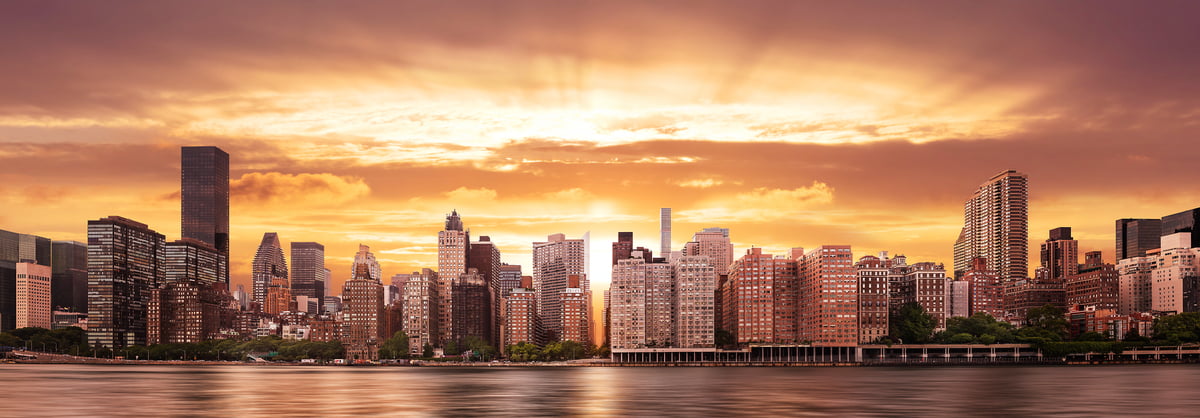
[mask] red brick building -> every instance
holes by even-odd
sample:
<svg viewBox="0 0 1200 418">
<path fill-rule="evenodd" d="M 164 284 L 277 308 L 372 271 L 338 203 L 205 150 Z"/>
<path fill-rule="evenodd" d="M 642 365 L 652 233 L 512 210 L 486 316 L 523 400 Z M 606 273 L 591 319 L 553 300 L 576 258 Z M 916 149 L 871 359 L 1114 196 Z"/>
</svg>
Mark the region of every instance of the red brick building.
<svg viewBox="0 0 1200 418">
<path fill-rule="evenodd" d="M 852 346 L 858 344 L 858 293 L 857 286 L 858 276 L 854 266 L 850 245 L 825 245 L 801 255 L 802 251 L 793 251 L 793 258 L 799 262 L 799 301 L 798 332 L 800 341 L 824 346 Z"/>
</svg>

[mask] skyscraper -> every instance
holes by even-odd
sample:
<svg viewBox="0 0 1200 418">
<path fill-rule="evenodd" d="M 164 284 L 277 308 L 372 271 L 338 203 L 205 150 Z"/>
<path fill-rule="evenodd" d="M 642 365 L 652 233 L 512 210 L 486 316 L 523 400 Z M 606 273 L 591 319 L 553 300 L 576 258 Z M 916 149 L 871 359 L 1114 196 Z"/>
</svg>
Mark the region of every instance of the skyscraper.
<svg viewBox="0 0 1200 418">
<path fill-rule="evenodd" d="M 988 259 L 988 268 L 997 271 L 1004 281 L 1015 281 L 1028 277 L 1028 180 L 1026 175 L 1012 169 L 994 176 L 980 186 L 964 204 L 964 225 L 954 247 L 954 269 L 956 274 L 971 268 L 971 260 L 978 256 Z"/>
<path fill-rule="evenodd" d="M 288 267 L 278 235 L 274 232 L 269 232 L 264 234 L 252 265 L 252 274 L 254 299 L 264 311 L 276 310 L 275 306 L 268 309 L 267 303 L 269 288 L 274 287 L 281 291 L 280 283 L 284 283 L 284 288 L 288 279 Z M 278 296 L 275 301 L 278 306 Z"/>
<path fill-rule="evenodd" d="M 853 265 L 852 251 L 850 245 L 824 245 L 809 252 L 793 251 L 790 257 L 796 261 L 799 279 L 797 327 L 800 341 L 810 341 L 815 345 L 856 345 L 859 339 L 857 311 L 858 302 L 857 287 L 857 273 Z"/>
<path fill-rule="evenodd" d="M 613 266 L 611 282 L 609 293 L 610 337 L 611 349 L 637 349 L 646 347 L 646 261 L 640 257 L 618 260 L 617 264 Z"/>
<path fill-rule="evenodd" d="M 438 328 L 440 324 L 439 315 L 439 304 L 441 299 L 438 293 L 438 273 L 429 269 L 424 269 L 419 272 L 413 272 L 405 284 L 403 305 L 404 313 L 404 328 L 410 339 L 410 354 L 420 354 L 424 345 L 434 346 L 441 345 L 437 339 L 440 333 Z"/>
<path fill-rule="evenodd" d="M 464 225 L 456 209 L 446 216 L 443 230 L 438 232 L 438 293 L 441 298 L 439 305 L 439 317 L 441 321 L 438 328 L 440 333 L 437 339 L 443 344 L 454 339 L 455 332 L 454 327 L 454 284 L 462 274 L 467 273 L 470 242 L 469 232 L 464 230 Z"/>
<path fill-rule="evenodd" d="M 478 337 L 492 344 L 492 309 L 489 296 L 489 285 L 477 269 L 471 268 L 453 281 L 451 293 L 453 298 L 451 302 L 454 306 L 451 333 L 446 335 L 448 339 L 443 344 L 454 341 L 461 347 L 467 337 Z"/>
<path fill-rule="evenodd" d="M 488 319 L 490 329 L 488 333 L 489 343 L 494 346 L 500 344 L 500 308 L 500 300 L 501 294 L 500 277 L 502 264 L 500 252 L 495 244 L 491 242 L 489 236 L 480 236 L 478 241 L 470 243 L 467 261 L 468 268 L 475 268 L 487 285 L 486 301 L 489 310 Z"/>
<path fill-rule="evenodd" d="M 0 230 L 0 331 L 7 331 L 16 328 L 18 304 L 18 263 L 30 263 L 40 266 L 51 266 L 51 240 L 30 234 L 22 234 Z"/>
<path fill-rule="evenodd" d="M 507 350 L 509 346 L 524 342 L 538 345 L 542 344 L 541 336 L 543 332 L 537 312 L 537 298 L 536 293 L 532 288 L 532 278 L 526 275 L 523 281 L 514 288 L 510 289 L 510 294 L 503 302 L 503 312 L 504 324 L 502 328 L 502 341 L 501 350 Z"/>
<path fill-rule="evenodd" d="M 723 310 L 727 318 L 723 320 L 724 326 L 738 344 L 760 343 L 779 344 L 793 344 L 797 343 L 798 288 L 797 265 L 795 261 L 786 257 L 778 257 L 763 253 L 761 248 L 749 248 L 746 254 L 732 263 L 723 297 L 725 304 Z"/>
<path fill-rule="evenodd" d="M 87 244 L 74 241 L 52 241 L 52 304 L 55 309 L 61 309 L 76 312 L 86 312 L 87 308 Z"/>
<path fill-rule="evenodd" d="M 1116 260 L 1145 256 L 1147 250 L 1159 248 L 1159 239 L 1162 229 L 1162 219 L 1117 219 L 1116 224 Z"/>
<path fill-rule="evenodd" d="M 355 255 L 351 270 L 352 277 L 357 272 L 359 264 L 367 267 L 369 274 L 369 278 L 377 282 L 382 283 L 382 274 L 381 267 L 373 253 L 370 252 L 369 246 L 360 244 L 358 251 Z"/>
<path fill-rule="evenodd" d="M 324 245 L 314 242 L 292 242 L 290 246 L 291 252 L 291 278 L 292 295 L 297 296 L 304 296 L 318 300 L 323 300 L 326 295 L 324 279 L 325 262 Z"/>
<path fill-rule="evenodd" d="M 660 240 L 661 244 L 660 249 L 660 253 L 662 257 L 669 258 L 671 253 L 671 240 L 672 208 L 660 208 Z"/>
<path fill-rule="evenodd" d="M 1200 221 L 1200 208 L 1196 208 L 1174 214 L 1168 215 L 1162 218 L 1160 236 L 1165 237 L 1174 234 L 1184 232 L 1192 233 L 1191 242 L 1187 244 L 1192 248 L 1200 248 L 1200 232 L 1196 228 Z"/>
<path fill-rule="evenodd" d="M 181 147 L 181 205 L 182 237 L 196 239 L 210 244 L 223 254 L 228 261 L 230 252 L 229 227 L 229 155 L 218 147 L 212 146 Z M 229 285 L 229 272 L 227 264 L 221 278 L 223 283 Z"/>
<path fill-rule="evenodd" d="M 879 257 L 868 255 L 859 259 L 855 266 L 858 276 L 858 313 L 859 343 L 868 344 L 888 335 L 890 314 L 889 305 L 890 294 L 889 287 L 889 269 Z"/>
<path fill-rule="evenodd" d="M 714 347 L 715 315 L 715 291 L 718 277 L 714 265 L 707 255 L 686 255 L 673 261 L 674 289 L 673 302 L 675 333 L 675 346 L 683 348 L 699 348 Z"/>
<path fill-rule="evenodd" d="M 1158 312 L 1180 313 L 1196 311 L 1193 293 L 1199 278 L 1197 273 L 1200 269 L 1200 247 L 1193 247 L 1193 233 L 1184 231 L 1174 233 L 1161 237 L 1161 251 L 1158 255 L 1151 274 L 1151 309 Z M 1164 219 L 1164 233 L 1168 230 L 1168 222 Z"/>
<path fill-rule="evenodd" d="M 343 323 L 343 333 L 342 340 L 346 345 L 346 354 L 348 358 L 359 360 L 373 360 L 378 358 L 379 343 L 383 340 L 381 333 L 382 317 L 384 306 L 382 285 L 371 276 L 368 264 L 358 264 L 353 278 L 344 283 L 342 295 L 343 307 L 342 313 Z"/>
<path fill-rule="evenodd" d="M 185 238 L 165 244 L 165 258 L 162 267 L 164 274 L 164 281 L 170 282 L 188 280 L 197 281 L 206 285 L 219 284 L 225 285 L 222 275 L 227 270 L 225 256 L 216 248 L 205 242 L 194 239 Z"/>
<path fill-rule="evenodd" d="M 574 341 L 586 344 L 591 343 L 591 334 L 589 305 L 590 292 L 579 287 L 579 275 L 568 276 L 568 284 L 561 294 L 563 331 L 560 336 L 561 341 Z"/>
<path fill-rule="evenodd" d="M 165 257 L 165 237 L 145 225 L 122 217 L 111 216 L 102 219 L 88 221 L 88 343 L 93 346 L 115 348 L 146 344 L 147 312 L 150 291 L 162 281 L 164 276 L 160 266 Z"/>
<path fill-rule="evenodd" d="M 1040 258 L 1042 267 L 1047 269 L 1048 273 L 1047 279 L 1059 281 L 1063 280 L 1067 277 L 1078 273 L 1078 242 L 1071 237 L 1071 227 L 1060 227 L 1051 230 L 1049 239 L 1041 245 Z"/>
<path fill-rule="evenodd" d="M 51 267 L 30 262 L 21 262 L 16 264 L 16 328 L 37 327 L 49 329 L 51 325 Z"/>
<path fill-rule="evenodd" d="M 563 290 L 567 288 L 569 275 L 580 275 L 580 288 L 591 289 L 586 274 L 586 244 L 584 239 L 567 239 L 563 233 L 549 235 L 546 242 L 533 242 L 533 285 L 538 294 L 538 303 L 539 315 L 546 331 L 554 337 L 561 335 L 562 329 L 562 306 L 560 297 Z"/>
</svg>

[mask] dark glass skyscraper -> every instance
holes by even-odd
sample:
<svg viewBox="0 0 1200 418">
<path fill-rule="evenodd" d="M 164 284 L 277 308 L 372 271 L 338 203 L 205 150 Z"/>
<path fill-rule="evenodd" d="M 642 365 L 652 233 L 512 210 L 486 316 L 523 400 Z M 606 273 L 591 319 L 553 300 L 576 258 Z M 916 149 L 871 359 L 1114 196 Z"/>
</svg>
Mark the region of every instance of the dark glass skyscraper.
<svg viewBox="0 0 1200 418">
<path fill-rule="evenodd" d="M 324 254 L 325 249 L 322 244 L 314 242 L 291 242 L 291 287 L 293 296 L 305 296 L 323 300 L 325 293 L 325 280 L 324 273 L 325 269 Z"/>
<path fill-rule="evenodd" d="M 164 280 L 161 264 L 165 258 L 165 237 L 145 225 L 122 217 L 112 216 L 88 222 L 88 343 L 93 346 L 115 348 L 146 344 L 147 310 L 151 290 Z"/>
<path fill-rule="evenodd" d="M 1195 208 L 1178 213 L 1166 216 L 1162 218 L 1162 223 L 1161 236 L 1171 235 L 1180 232 L 1192 232 L 1192 237 L 1191 247 L 1194 248 L 1200 247 L 1200 232 L 1196 230 L 1197 224 L 1200 224 L 1200 208 Z"/>
<path fill-rule="evenodd" d="M 1116 260 L 1145 256 L 1147 250 L 1159 248 L 1162 229 L 1162 219 L 1117 219 L 1116 224 Z"/>
<path fill-rule="evenodd" d="M 87 312 L 87 244 L 74 241 L 53 241 L 52 246 L 52 306 L 56 309 L 64 309 L 76 312 Z"/>
<path fill-rule="evenodd" d="M 182 147 L 181 158 L 181 203 L 182 237 L 195 239 L 211 244 L 229 260 L 229 204 L 230 200 L 229 185 L 229 155 L 218 147 L 210 146 Z M 222 276 L 223 283 L 229 284 L 228 262 L 225 264 Z"/>
</svg>

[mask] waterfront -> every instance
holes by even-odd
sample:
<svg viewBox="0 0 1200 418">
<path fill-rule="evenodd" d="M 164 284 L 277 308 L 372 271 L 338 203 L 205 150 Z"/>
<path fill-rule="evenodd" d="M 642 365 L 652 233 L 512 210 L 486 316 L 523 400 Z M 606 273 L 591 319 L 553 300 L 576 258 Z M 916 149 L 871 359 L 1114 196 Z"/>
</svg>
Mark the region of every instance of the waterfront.
<svg viewBox="0 0 1200 418">
<path fill-rule="evenodd" d="M 1098 416 L 1102 415 L 1189 416 L 1200 410 L 1200 401 L 1193 392 L 1200 383 L 1200 369 L 1192 365 L 1143 365 L 1088 367 L 890 368 L 522 368 L 271 367 L 68 365 L 9 365 L 0 365 L 0 395 L 9 416 L 333 416 L 356 415 L 467 416 L 704 416 L 727 415 L 875 416 Z"/>
</svg>

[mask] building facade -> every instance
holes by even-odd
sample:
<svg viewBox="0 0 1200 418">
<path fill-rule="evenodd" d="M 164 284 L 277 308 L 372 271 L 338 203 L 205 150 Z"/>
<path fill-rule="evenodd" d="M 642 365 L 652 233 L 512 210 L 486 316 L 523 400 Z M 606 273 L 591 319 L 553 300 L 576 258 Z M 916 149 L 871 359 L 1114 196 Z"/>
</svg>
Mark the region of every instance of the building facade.
<svg viewBox="0 0 1200 418">
<path fill-rule="evenodd" d="M 985 258 L 978 257 L 972 260 L 971 267 L 959 276 L 959 280 L 969 282 L 969 316 L 978 313 L 986 313 L 997 319 L 1005 318 L 1004 293 L 1004 287 L 1001 282 L 1001 278 L 997 272 L 989 269 Z"/>
<path fill-rule="evenodd" d="M 671 243 L 672 235 L 672 208 L 660 208 L 660 253 L 662 257 L 669 257 L 672 247 Z"/>
<path fill-rule="evenodd" d="M 672 261 L 674 280 L 674 329 L 675 346 L 682 348 L 707 348 L 715 346 L 714 336 L 715 328 L 715 295 L 718 276 L 712 259 L 704 255 L 686 255 Z"/>
<path fill-rule="evenodd" d="M 252 264 L 252 277 L 254 301 L 265 308 L 268 294 L 268 288 L 276 286 L 280 283 L 287 283 L 289 277 L 287 264 L 277 232 L 266 232 L 263 237 L 258 248 Z"/>
<path fill-rule="evenodd" d="M 574 341 L 586 345 L 592 341 L 591 330 L 591 315 L 589 311 L 590 292 L 580 287 L 580 276 L 573 275 L 568 278 L 568 287 L 562 291 L 559 298 L 562 302 L 563 322 L 563 330 L 560 336 L 561 341 Z"/>
<path fill-rule="evenodd" d="M 964 204 L 964 226 L 954 246 L 954 273 L 967 270 L 973 258 L 982 257 L 988 260 L 988 268 L 997 272 L 1005 282 L 1025 279 L 1028 275 L 1028 180 L 1026 175 L 1012 170 L 995 175 L 981 185 Z"/>
<path fill-rule="evenodd" d="M 52 241 L 52 305 L 57 309 L 71 312 L 82 313 L 87 312 L 87 244 L 74 241 Z"/>
<path fill-rule="evenodd" d="M 489 236 L 480 236 L 478 241 L 471 242 L 467 259 L 467 267 L 476 269 L 486 285 L 486 296 L 488 309 L 486 326 L 490 327 L 488 328 L 486 340 L 493 346 L 499 345 L 499 327 L 501 287 L 500 283 L 501 265 L 502 267 L 501 254 L 497 246 L 491 241 Z"/>
<path fill-rule="evenodd" d="M 16 263 L 16 297 L 15 328 L 36 327 L 50 329 L 52 322 L 51 283 L 52 267 L 31 262 Z"/>
<path fill-rule="evenodd" d="M 563 328 L 561 294 L 568 287 L 568 276 L 575 275 L 580 276 L 580 288 L 591 289 L 586 274 L 586 239 L 568 239 L 562 233 L 549 235 L 546 242 L 534 242 L 532 255 L 533 267 L 533 283 L 535 290 L 539 293 L 538 308 L 543 327 L 553 340 L 562 334 Z"/>
<path fill-rule="evenodd" d="M 345 345 L 347 358 L 357 360 L 377 360 L 380 343 L 384 340 L 383 313 L 384 309 L 382 285 L 372 277 L 368 266 L 360 264 L 351 280 L 346 281 L 343 286 L 342 296 L 343 300 L 342 321 L 342 341 Z"/>
<path fill-rule="evenodd" d="M 1117 272 L 1119 276 L 1118 314 L 1123 315 L 1130 315 L 1141 313 L 1151 312 L 1152 308 L 1153 271 L 1158 261 L 1159 249 L 1155 248 L 1146 252 L 1145 256 L 1120 259 L 1117 265 Z"/>
<path fill-rule="evenodd" d="M 717 275 L 726 275 L 733 260 L 734 249 L 729 237 L 729 228 L 706 228 L 694 234 L 691 241 L 685 244 L 683 255 L 690 256 L 707 256 L 715 269 Z"/>
<path fill-rule="evenodd" d="M 89 316 L 88 343 L 95 347 L 122 348 L 134 345 L 145 345 L 147 324 L 146 316 L 150 293 L 165 278 L 161 266 L 165 256 L 165 237 L 145 225 L 122 217 L 112 216 L 88 222 L 88 312 Z"/>
<path fill-rule="evenodd" d="M 646 347 L 646 261 L 640 257 L 621 260 L 613 267 L 611 283 L 609 292 L 610 338 L 612 349 L 634 349 Z"/>
<path fill-rule="evenodd" d="M 1162 219 L 1117 219 L 1116 224 L 1116 260 L 1123 260 L 1127 258 L 1141 257 L 1145 256 L 1148 250 L 1159 248 L 1159 239 L 1162 229 Z"/>
<path fill-rule="evenodd" d="M 181 147 L 181 215 L 182 237 L 198 240 L 207 243 L 217 249 L 227 261 L 230 255 L 229 220 L 229 154 L 217 147 L 211 146 Z M 229 285 L 229 270 L 226 264 L 220 278 L 223 283 Z"/>
<path fill-rule="evenodd" d="M 186 238 L 166 243 L 164 252 L 165 256 L 163 267 L 164 273 L 164 280 L 168 282 L 188 279 L 211 284 L 219 283 L 225 284 L 223 274 L 228 270 L 225 255 L 216 248 L 205 242 L 195 239 Z"/>
<path fill-rule="evenodd" d="M 1164 313 L 1176 313 L 1192 312 L 1196 310 L 1194 303 L 1188 303 L 1190 294 L 1194 294 L 1195 283 L 1200 274 L 1200 247 L 1192 247 L 1192 234 L 1188 232 L 1180 232 L 1161 237 L 1161 252 L 1156 259 L 1151 275 L 1151 310 Z M 1164 217 L 1164 228 L 1168 225 Z"/>
<path fill-rule="evenodd" d="M 866 344 L 871 343 L 889 335 L 890 310 L 889 305 L 889 270 L 882 260 L 878 257 L 868 255 L 860 258 L 855 266 L 858 276 L 858 314 L 859 344 Z"/>
<path fill-rule="evenodd" d="M 1067 306 L 1089 306 L 1099 310 L 1111 311 L 1115 314 L 1119 309 L 1120 283 L 1120 276 L 1115 265 L 1103 263 L 1101 257 L 1101 252 L 1093 251 L 1086 254 L 1084 263 L 1076 274 L 1067 277 L 1064 282 L 1064 289 Z"/>
<path fill-rule="evenodd" d="M 319 301 L 325 297 L 325 248 L 322 244 L 315 242 L 292 242 L 290 246 L 291 260 L 291 292 L 294 297 L 302 296 L 312 298 Z"/>
<path fill-rule="evenodd" d="M 1042 267 L 1047 269 L 1048 278 L 1052 280 L 1063 280 L 1067 277 L 1078 273 L 1079 265 L 1078 243 L 1071 235 L 1071 227 L 1060 227 L 1051 230 L 1049 239 L 1041 245 L 1040 258 Z"/>
<path fill-rule="evenodd" d="M 502 327 L 502 344 L 501 348 L 507 354 L 507 347 L 523 342 L 539 345 L 543 344 L 541 325 L 537 313 L 537 293 L 530 287 L 518 287 L 510 290 L 510 295 L 504 299 L 503 313 L 504 323 Z M 532 285 L 531 280 L 525 284 Z"/>
<path fill-rule="evenodd" d="M 440 313 L 439 306 L 441 299 L 439 294 L 438 273 L 429 269 L 424 269 L 419 272 L 413 272 L 409 279 L 405 284 L 404 297 L 404 328 L 410 339 L 410 353 L 416 355 L 420 354 L 424 345 L 437 346 L 441 344 L 439 340 Z"/>
<path fill-rule="evenodd" d="M 838 346 L 850 346 L 857 345 L 859 338 L 857 310 L 858 304 L 857 285 L 858 275 L 855 269 L 850 245 L 825 245 L 806 253 L 793 251 L 793 258 L 799 262 L 799 316 L 798 320 L 799 340 L 817 345 Z"/>
</svg>

